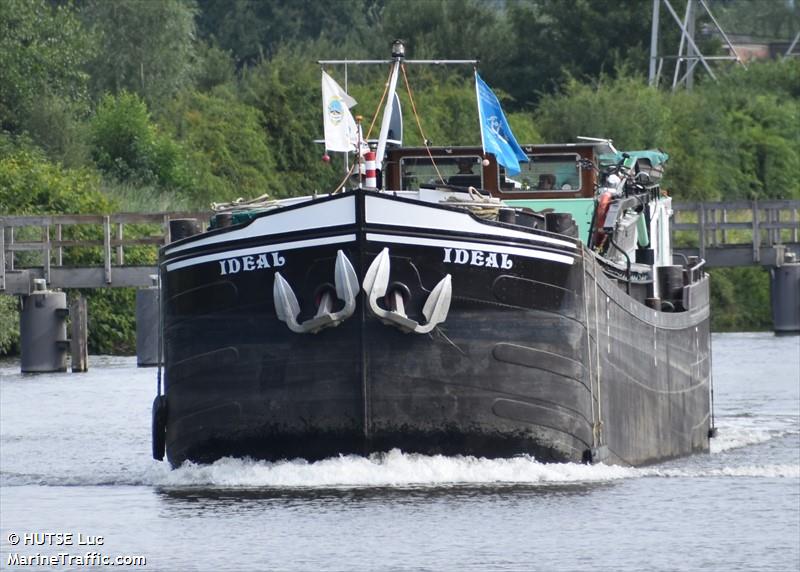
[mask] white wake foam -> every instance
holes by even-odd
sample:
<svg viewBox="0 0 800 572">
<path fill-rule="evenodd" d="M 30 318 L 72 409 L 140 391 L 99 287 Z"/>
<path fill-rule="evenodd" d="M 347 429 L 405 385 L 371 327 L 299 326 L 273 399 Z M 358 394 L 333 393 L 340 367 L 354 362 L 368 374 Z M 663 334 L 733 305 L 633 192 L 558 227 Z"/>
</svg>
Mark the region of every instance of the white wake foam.
<svg viewBox="0 0 800 572">
<path fill-rule="evenodd" d="M 779 464 L 775 465 L 728 466 L 719 468 L 707 468 L 698 470 L 676 469 L 661 470 L 652 468 L 642 470 L 648 472 L 652 476 L 671 478 L 721 477 L 781 478 L 800 478 L 800 465 Z"/>
<path fill-rule="evenodd" d="M 729 450 L 757 444 L 765 442 L 777 436 L 773 432 L 763 429 L 752 427 L 719 426 L 717 436 L 710 441 L 710 450 L 712 454 L 720 453 Z"/>
<path fill-rule="evenodd" d="M 599 465 L 593 466 L 578 464 L 543 464 L 527 456 L 508 459 L 490 459 L 458 456 L 452 457 L 405 454 L 397 449 L 384 454 L 376 454 L 369 457 L 343 456 L 311 463 L 301 460 L 270 462 L 225 458 L 210 465 L 185 464 L 176 470 L 155 476 L 155 484 L 171 486 L 274 487 L 278 488 L 333 487 L 433 487 L 467 485 L 495 485 L 575 483 L 611 481 L 637 476 L 637 469 Z"/>
<path fill-rule="evenodd" d="M 161 486 L 200 486 L 256 488 L 367 488 L 440 487 L 474 485 L 494 486 L 567 484 L 572 483 L 597 483 L 639 478 L 757 477 L 766 478 L 800 478 L 800 465 L 764 465 L 662 469 L 657 467 L 635 468 L 603 465 L 563 464 L 543 464 L 528 456 L 506 459 L 430 456 L 403 453 L 397 449 L 387 453 L 365 457 L 344 456 L 311 463 L 301 460 L 269 462 L 227 458 L 206 466 L 187 463 L 173 471 L 159 469 L 149 475 L 150 484 Z"/>
<path fill-rule="evenodd" d="M 796 417 L 776 418 L 761 418 L 754 416 L 744 417 L 739 416 L 735 417 L 727 417 L 720 419 L 717 425 L 718 435 L 710 441 L 710 450 L 712 454 L 724 452 L 729 450 L 763 443 L 772 439 L 779 438 L 798 433 L 798 425 Z"/>
<path fill-rule="evenodd" d="M 135 467 L 103 466 L 88 472 L 79 467 L 60 473 L 16 473 L 3 471 L 0 480 L 4 486 L 38 485 L 43 486 L 129 486 L 292 489 L 313 488 L 442 488 L 461 486 L 543 486 L 564 484 L 599 483 L 642 478 L 729 478 L 745 477 L 768 478 L 800 478 L 800 464 L 780 464 L 719 466 L 712 455 L 698 466 L 696 461 L 684 467 L 678 466 L 637 468 L 603 465 L 563 464 L 545 464 L 525 456 L 508 459 L 490 459 L 458 456 L 452 457 L 406 454 L 396 449 L 387 453 L 374 454 L 369 457 L 344 456 L 313 462 L 298 460 L 273 462 L 226 458 L 207 465 L 188 463 L 172 471 L 167 463 L 148 461 Z"/>
</svg>

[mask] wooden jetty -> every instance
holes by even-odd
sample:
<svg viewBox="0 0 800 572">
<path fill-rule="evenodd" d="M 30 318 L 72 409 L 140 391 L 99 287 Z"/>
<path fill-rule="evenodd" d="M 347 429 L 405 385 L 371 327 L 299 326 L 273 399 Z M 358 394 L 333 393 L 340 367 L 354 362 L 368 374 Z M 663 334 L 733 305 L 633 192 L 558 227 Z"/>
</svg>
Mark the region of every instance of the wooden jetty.
<svg viewBox="0 0 800 572">
<path fill-rule="evenodd" d="M 728 267 L 758 265 L 772 267 L 779 267 L 794 254 L 796 260 L 800 260 L 800 219 L 798 212 L 800 200 L 769 200 L 765 201 L 738 201 L 695 203 L 675 203 L 672 236 L 674 250 L 688 256 L 699 256 L 705 259 L 708 267 Z"/>
<path fill-rule="evenodd" d="M 152 282 L 151 276 L 156 273 L 156 248 L 171 242 L 169 221 L 188 218 L 207 219 L 209 212 L 172 212 L 151 214 L 133 213 L 106 215 L 53 215 L 31 216 L 0 216 L 0 294 L 27 295 L 33 292 L 33 279 L 44 279 L 50 288 L 148 287 Z M 100 250 L 102 263 L 79 265 L 64 265 L 64 252 L 91 249 Z M 153 263 L 142 265 L 126 263 L 125 248 L 150 246 Z M 67 238 L 69 229 L 80 229 L 86 234 L 95 234 L 97 238 Z M 37 253 L 23 262 L 19 260 L 21 253 Z"/>
</svg>

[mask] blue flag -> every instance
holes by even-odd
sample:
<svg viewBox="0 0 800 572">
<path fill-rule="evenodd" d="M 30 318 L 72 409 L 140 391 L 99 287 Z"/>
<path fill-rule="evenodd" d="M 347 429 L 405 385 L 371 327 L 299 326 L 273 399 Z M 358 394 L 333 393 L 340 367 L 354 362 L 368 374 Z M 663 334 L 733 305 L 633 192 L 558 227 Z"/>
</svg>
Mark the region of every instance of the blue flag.
<svg viewBox="0 0 800 572">
<path fill-rule="evenodd" d="M 488 152 L 494 154 L 499 164 L 505 167 L 506 173 L 513 176 L 520 172 L 519 161 L 528 162 L 528 158 L 517 142 L 510 128 L 496 96 L 476 72 L 475 76 L 482 144 L 484 152 Z"/>
</svg>

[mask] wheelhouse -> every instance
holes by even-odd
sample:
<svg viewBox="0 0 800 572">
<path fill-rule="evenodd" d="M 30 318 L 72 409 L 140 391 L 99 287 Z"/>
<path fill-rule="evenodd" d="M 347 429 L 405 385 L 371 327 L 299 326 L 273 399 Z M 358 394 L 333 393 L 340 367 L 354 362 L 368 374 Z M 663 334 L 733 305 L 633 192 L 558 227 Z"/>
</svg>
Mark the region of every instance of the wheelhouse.
<svg viewBox="0 0 800 572">
<path fill-rule="evenodd" d="M 592 198 L 596 183 L 596 173 L 593 165 L 597 165 L 596 144 L 575 143 L 554 145 L 526 145 L 522 148 L 531 160 L 521 163 L 521 172 L 513 176 L 508 175 L 491 154 L 485 154 L 480 147 L 414 147 L 396 148 L 389 150 L 386 164 L 386 188 L 392 190 L 418 190 L 421 186 L 440 185 L 471 186 L 488 191 L 494 196 L 504 199 L 535 199 Z"/>
</svg>

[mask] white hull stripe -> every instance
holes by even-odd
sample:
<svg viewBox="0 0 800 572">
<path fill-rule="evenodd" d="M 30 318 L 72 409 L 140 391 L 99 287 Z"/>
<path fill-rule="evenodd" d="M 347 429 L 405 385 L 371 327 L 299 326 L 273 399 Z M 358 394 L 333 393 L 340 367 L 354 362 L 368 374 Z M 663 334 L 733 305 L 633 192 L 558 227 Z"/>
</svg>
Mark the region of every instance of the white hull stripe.
<svg viewBox="0 0 800 572">
<path fill-rule="evenodd" d="M 549 244 L 565 248 L 576 249 L 575 244 L 570 242 L 553 238 L 496 226 L 483 224 L 477 221 L 466 212 L 462 213 L 443 209 L 434 208 L 376 197 L 368 196 L 366 200 L 366 223 L 472 233 L 505 237 L 520 238 Z"/>
<path fill-rule="evenodd" d="M 218 243 L 305 230 L 325 228 L 355 223 L 355 198 L 351 196 L 321 203 L 311 203 L 302 207 L 283 212 L 278 210 L 268 216 L 255 219 L 244 228 L 193 241 L 167 249 L 165 253 L 169 255 L 187 249 Z"/>
<path fill-rule="evenodd" d="M 451 240 L 424 238 L 409 236 L 391 235 L 371 233 L 366 233 L 367 240 L 386 243 L 396 243 L 458 249 L 476 250 L 486 252 L 505 253 L 530 258 L 542 259 L 570 265 L 574 264 L 574 257 L 566 255 L 516 246 L 505 246 L 456 240 Z"/>
<path fill-rule="evenodd" d="M 229 250 L 212 254 L 200 256 L 183 260 L 177 262 L 167 263 L 166 270 L 171 271 L 208 262 L 237 257 L 305 248 L 316 246 L 349 242 L 353 242 L 356 238 L 355 234 L 345 235 L 303 240 L 235 250 Z"/>
</svg>

